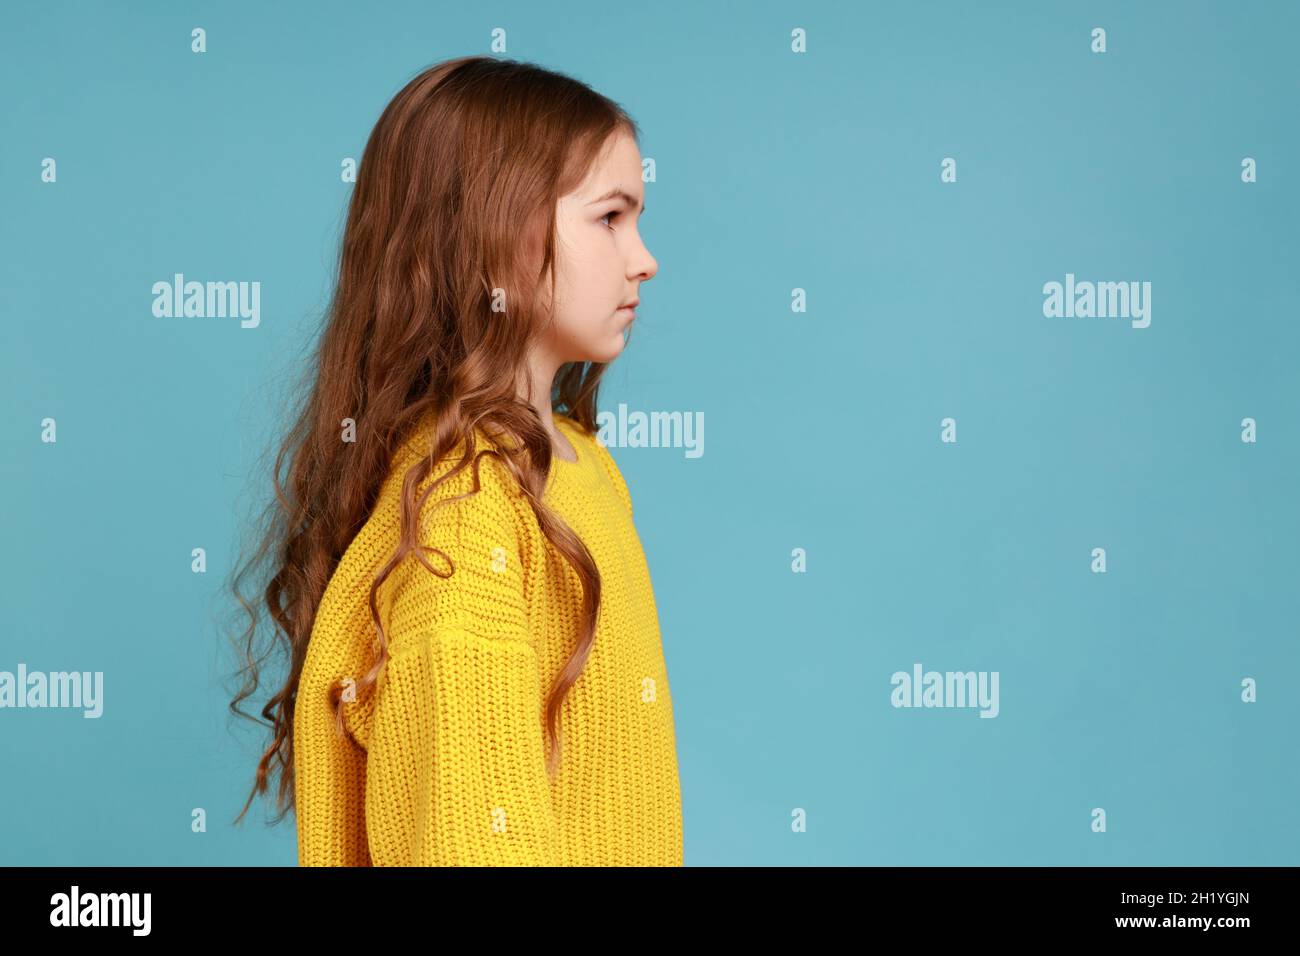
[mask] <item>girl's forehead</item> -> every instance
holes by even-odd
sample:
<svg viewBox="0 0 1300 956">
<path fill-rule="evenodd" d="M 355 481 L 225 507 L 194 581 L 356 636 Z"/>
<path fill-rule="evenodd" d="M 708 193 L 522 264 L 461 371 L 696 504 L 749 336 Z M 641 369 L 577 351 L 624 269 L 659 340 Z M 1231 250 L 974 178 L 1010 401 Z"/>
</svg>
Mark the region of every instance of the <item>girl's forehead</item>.
<svg viewBox="0 0 1300 956">
<path fill-rule="evenodd" d="M 640 181 L 641 158 L 639 149 L 634 139 L 624 133 L 615 135 L 597 155 L 584 181 L 575 189 L 575 194 L 594 199 L 622 181 L 626 187 Z"/>
</svg>

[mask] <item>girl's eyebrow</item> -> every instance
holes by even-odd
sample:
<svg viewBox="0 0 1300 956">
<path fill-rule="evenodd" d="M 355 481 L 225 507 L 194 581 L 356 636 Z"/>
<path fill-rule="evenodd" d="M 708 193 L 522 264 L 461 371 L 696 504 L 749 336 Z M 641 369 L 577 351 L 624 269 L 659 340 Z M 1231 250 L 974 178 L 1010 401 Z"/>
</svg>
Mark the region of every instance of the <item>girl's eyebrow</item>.
<svg viewBox="0 0 1300 956">
<path fill-rule="evenodd" d="M 621 199 L 634 208 L 637 208 L 637 199 L 619 187 L 615 187 L 602 196 L 586 204 L 591 205 L 607 201 L 613 199 Z M 644 213 L 645 207 L 643 204 L 640 208 L 639 213 Z"/>
</svg>

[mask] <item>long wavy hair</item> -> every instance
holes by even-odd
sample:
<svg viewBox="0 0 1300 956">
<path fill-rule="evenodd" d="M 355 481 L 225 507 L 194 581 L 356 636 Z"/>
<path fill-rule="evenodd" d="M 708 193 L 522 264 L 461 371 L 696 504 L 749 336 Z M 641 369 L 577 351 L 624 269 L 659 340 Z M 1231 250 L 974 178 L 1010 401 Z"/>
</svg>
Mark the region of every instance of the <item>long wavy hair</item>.
<svg viewBox="0 0 1300 956">
<path fill-rule="evenodd" d="M 623 131 L 639 142 L 639 127 L 617 104 L 571 77 L 521 62 L 477 55 L 442 62 L 415 76 L 385 107 L 364 148 L 342 238 L 337 279 L 318 344 L 303 375 L 308 387 L 277 453 L 271 479 L 276 495 L 262 514 L 259 548 L 228 583 L 250 623 L 235 639 L 243 683 L 229 707 L 272 731 L 238 822 L 279 772 L 278 823 L 294 806 L 293 710 L 315 615 L 334 570 L 376 503 L 396 449 L 430 412 L 435 423 L 426 455 L 402 479 L 400 542 L 371 585 L 369 603 L 378 643 L 378 659 L 356 686 L 357 697 L 376 682 L 389 652 L 375 597 L 390 572 L 412 556 L 436 575 L 418 538 L 420 507 L 437 485 L 472 466 L 476 490 L 481 454 L 496 453 L 521 488 L 545 536 L 577 573 L 584 592 L 578 647 L 549 690 L 545 706 L 549 773 L 558 768 L 562 745 L 558 726 L 561 701 L 582 672 L 591 650 L 600 599 L 601 577 L 583 541 L 541 501 L 552 458 L 552 440 L 534 408 L 520 396 L 529 348 L 550 318 L 537 299 L 545 279 L 555 302 L 556 202 L 581 184 L 610 137 Z M 593 433 L 602 363 L 568 362 L 550 384 L 551 407 Z M 260 670 L 282 649 L 288 660 L 287 678 L 260 711 L 265 724 L 239 706 L 258 690 Z M 416 500 L 416 487 L 462 442 L 465 455 Z M 258 645 L 259 602 L 266 604 L 273 632 Z M 340 735 L 344 732 L 342 684 L 330 692 Z M 503 440 L 474 455 L 476 428 Z M 355 442 L 340 441 L 343 420 L 355 422 Z M 242 594 L 246 578 L 257 578 L 260 599 Z M 510 320 L 492 307 L 504 289 Z M 264 587 L 258 574 L 269 555 L 274 558 Z"/>
</svg>

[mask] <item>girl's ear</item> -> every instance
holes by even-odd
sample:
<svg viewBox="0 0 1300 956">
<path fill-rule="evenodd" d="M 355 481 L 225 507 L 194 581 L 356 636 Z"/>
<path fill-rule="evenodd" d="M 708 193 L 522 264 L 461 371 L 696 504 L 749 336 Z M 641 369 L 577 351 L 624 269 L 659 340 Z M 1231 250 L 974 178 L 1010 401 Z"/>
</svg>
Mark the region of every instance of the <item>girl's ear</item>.
<svg viewBox="0 0 1300 956">
<path fill-rule="evenodd" d="M 541 267 L 543 248 L 543 226 L 535 220 L 528 223 L 513 233 L 518 245 L 516 251 L 518 262 L 524 269 L 524 275 L 531 279 L 536 277 Z"/>
<path fill-rule="evenodd" d="M 550 226 L 551 218 L 543 211 L 539 211 L 521 232 L 524 252 L 531 272 L 535 275 L 541 266 L 544 250 L 546 234 Z"/>
<path fill-rule="evenodd" d="M 550 218 L 542 211 L 535 215 L 532 220 L 520 233 L 521 249 L 523 260 L 526 266 L 526 275 L 539 283 L 534 304 L 535 309 L 543 315 L 549 311 L 551 293 L 549 276 L 540 275 L 543 259 L 546 235 L 550 225 Z M 559 256 L 558 245 L 554 255 Z M 558 267 L 558 261 L 553 267 Z"/>
</svg>

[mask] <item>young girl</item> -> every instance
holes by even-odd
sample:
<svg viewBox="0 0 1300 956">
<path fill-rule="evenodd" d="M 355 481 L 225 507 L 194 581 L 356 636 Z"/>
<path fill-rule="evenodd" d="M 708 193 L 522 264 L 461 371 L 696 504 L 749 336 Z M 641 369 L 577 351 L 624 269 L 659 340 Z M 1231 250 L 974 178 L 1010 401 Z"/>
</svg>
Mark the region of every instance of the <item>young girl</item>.
<svg viewBox="0 0 1300 956">
<path fill-rule="evenodd" d="M 569 77 L 513 61 L 472 56 L 439 64 L 413 79 L 384 110 L 365 147 L 343 236 L 338 284 L 312 372 L 315 382 L 274 469 L 280 524 L 261 544 L 279 563 L 263 594 L 290 658 L 287 682 L 262 710 L 274 730 L 243 812 L 278 769 L 280 817 L 295 810 L 301 865 L 682 865 L 683 840 L 673 710 L 653 593 L 627 487 L 612 456 L 593 435 L 599 380 L 624 347 L 643 285 L 658 269 L 637 231 L 644 200 L 637 126 L 616 104 Z M 252 613 L 245 682 L 232 710 L 257 687 L 256 608 Z M 292 460 L 285 488 L 278 477 L 285 456 Z"/>
</svg>

